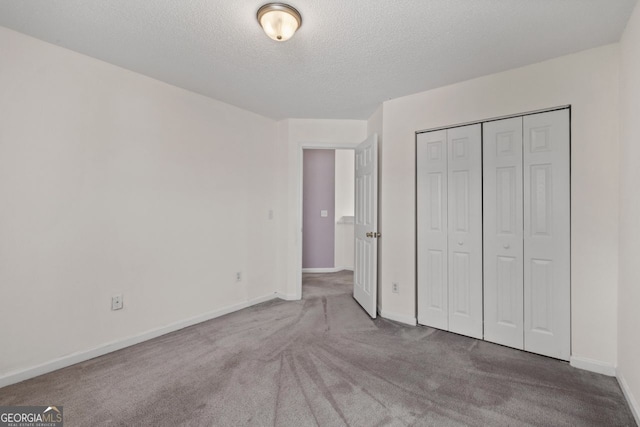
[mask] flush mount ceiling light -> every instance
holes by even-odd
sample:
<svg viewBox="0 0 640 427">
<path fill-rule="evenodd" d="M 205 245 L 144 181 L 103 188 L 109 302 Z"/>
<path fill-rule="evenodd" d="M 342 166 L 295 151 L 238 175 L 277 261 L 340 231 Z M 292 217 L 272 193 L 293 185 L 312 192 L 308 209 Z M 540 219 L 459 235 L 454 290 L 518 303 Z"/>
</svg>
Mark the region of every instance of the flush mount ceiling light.
<svg viewBox="0 0 640 427">
<path fill-rule="evenodd" d="M 292 37 L 296 31 L 302 24 L 302 19 L 300 14 L 294 7 L 281 3 L 270 3 L 264 5 L 258 10 L 257 15 L 258 21 L 267 35 L 272 39 L 278 41 L 285 41 Z"/>
</svg>

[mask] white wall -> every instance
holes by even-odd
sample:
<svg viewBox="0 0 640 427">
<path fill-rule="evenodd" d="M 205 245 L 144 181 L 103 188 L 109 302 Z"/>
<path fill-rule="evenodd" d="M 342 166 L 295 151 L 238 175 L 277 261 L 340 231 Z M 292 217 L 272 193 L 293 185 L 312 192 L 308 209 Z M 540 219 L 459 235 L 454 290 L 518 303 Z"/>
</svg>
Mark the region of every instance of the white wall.
<svg viewBox="0 0 640 427">
<path fill-rule="evenodd" d="M 0 27 L 0 201 L 0 280 L 2 303 L 0 314 L 0 377 L 59 358 L 270 294 L 276 290 L 276 223 L 268 219 L 268 209 L 276 207 L 275 167 L 276 125 L 274 121 Z M 117 293 L 124 293 L 124 310 L 110 312 L 110 297 Z M 235 271 L 245 274 L 242 283 L 235 282 Z"/>
<path fill-rule="evenodd" d="M 353 269 L 354 265 L 354 224 L 341 222 L 343 216 L 354 216 L 355 202 L 354 196 L 355 190 L 355 151 L 350 149 L 348 150 L 335 150 L 335 218 L 336 222 L 335 229 L 335 267 L 341 269 Z"/>
<path fill-rule="evenodd" d="M 618 117 L 618 45 L 611 45 L 385 102 L 383 109 L 383 125 L 381 203 L 381 295 L 382 311 L 394 316 L 415 317 L 415 131 L 571 104 L 572 113 L 572 355 L 578 360 L 595 360 L 612 374 L 616 361 L 617 336 L 618 226 Z M 391 282 L 399 282 L 400 294 L 391 293 Z"/>
<path fill-rule="evenodd" d="M 621 98 L 620 111 L 621 115 L 620 152 L 620 258 L 619 263 L 620 269 L 618 321 L 618 377 L 634 408 L 637 422 L 640 423 L 640 342 L 638 329 L 640 325 L 640 220 L 640 192 L 637 187 L 640 181 L 640 3 L 635 9 L 621 41 L 620 94 Z"/>
<path fill-rule="evenodd" d="M 279 239 L 277 260 L 279 292 L 282 297 L 292 299 L 300 298 L 300 289 L 301 259 L 300 240 L 301 160 L 302 146 L 318 148 L 323 147 L 339 148 L 343 147 L 348 148 L 363 141 L 366 137 L 367 122 L 359 120 L 290 119 L 280 121 L 277 125 L 277 148 L 275 152 L 277 164 L 278 212 L 282 212 L 277 219 L 278 236 L 285 239 Z"/>
</svg>

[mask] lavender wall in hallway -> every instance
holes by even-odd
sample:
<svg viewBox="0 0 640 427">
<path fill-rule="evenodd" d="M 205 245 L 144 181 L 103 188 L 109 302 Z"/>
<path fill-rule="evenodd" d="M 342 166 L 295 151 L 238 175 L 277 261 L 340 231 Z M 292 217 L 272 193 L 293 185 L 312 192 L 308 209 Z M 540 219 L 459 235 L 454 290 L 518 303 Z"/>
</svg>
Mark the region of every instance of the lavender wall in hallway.
<svg viewBox="0 0 640 427">
<path fill-rule="evenodd" d="M 303 154 L 303 229 L 302 236 L 303 242 L 302 268 L 334 268 L 335 210 L 335 150 L 311 149 L 304 149 Z M 327 211 L 327 217 L 320 216 L 323 210 Z"/>
</svg>

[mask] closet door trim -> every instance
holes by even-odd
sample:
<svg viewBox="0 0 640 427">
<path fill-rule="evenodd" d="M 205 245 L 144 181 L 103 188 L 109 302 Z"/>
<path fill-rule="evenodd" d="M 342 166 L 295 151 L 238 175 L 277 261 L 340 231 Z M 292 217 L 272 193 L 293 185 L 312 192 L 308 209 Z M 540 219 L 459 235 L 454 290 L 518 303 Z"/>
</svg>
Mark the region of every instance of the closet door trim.
<svg viewBox="0 0 640 427">
<path fill-rule="evenodd" d="M 478 124 L 483 124 L 506 119 L 521 117 L 544 113 L 561 110 L 570 110 L 572 105 L 568 104 L 549 108 L 537 110 L 533 110 L 526 112 L 499 116 L 490 118 L 455 124 L 424 129 L 416 131 L 415 134 L 418 135 L 425 133 L 437 131 Z"/>
</svg>

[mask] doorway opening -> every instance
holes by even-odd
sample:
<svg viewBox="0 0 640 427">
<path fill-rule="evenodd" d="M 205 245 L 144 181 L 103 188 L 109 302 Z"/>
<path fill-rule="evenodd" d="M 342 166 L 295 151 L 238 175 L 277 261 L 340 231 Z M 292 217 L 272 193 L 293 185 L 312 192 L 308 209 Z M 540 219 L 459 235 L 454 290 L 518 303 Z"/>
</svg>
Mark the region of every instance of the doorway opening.
<svg viewBox="0 0 640 427">
<path fill-rule="evenodd" d="M 353 149 L 353 164 L 354 172 L 353 187 L 354 191 L 353 200 L 354 223 L 353 282 L 353 297 L 372 318 L 377 317 L 377 255 L 378 239 L 381 235 L 377 229 L 378 215 L 378 136 L 374 133 L 358 144 L 333 146 L 317 146 L 301 144 L 298 159 L 299 174 L 298 213 L 296 244 L 297 248 L 296 271 L 297 276 L 296 299 L 302 299 L 303 239 L 303 180 L 304 170 L 303 159 L 305 150 L 314 149 L 332 150 L 347 149 Z M 321 208 L 319 214 L 324 215 Z"/>
<path fill-rule="evenodd" d="M 302 147 L 301 200 L 301 282 L 303 274 L 322 274 L 354 271 L 354 212 L 355 206 L 354 185 L 355 169 L 354 150 L 350 148 L 310 148 Z"/>
</svg>

